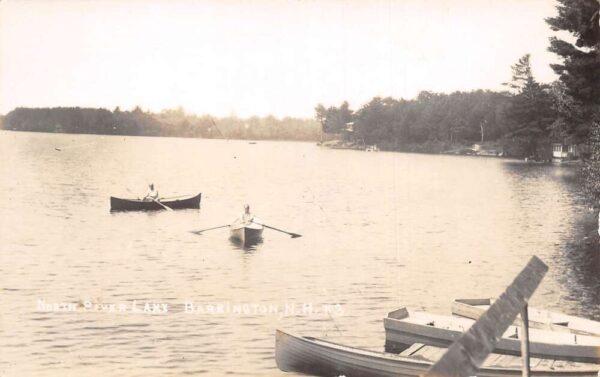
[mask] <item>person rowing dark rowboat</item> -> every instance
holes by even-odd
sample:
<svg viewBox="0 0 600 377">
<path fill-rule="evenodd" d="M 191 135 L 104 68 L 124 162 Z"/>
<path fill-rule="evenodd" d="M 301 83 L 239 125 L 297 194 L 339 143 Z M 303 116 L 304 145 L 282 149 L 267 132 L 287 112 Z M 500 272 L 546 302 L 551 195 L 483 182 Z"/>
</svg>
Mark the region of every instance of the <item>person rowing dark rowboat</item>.
<svg viewBox="0 0 600 377">
<path fill-rule="evenodd" d="M 154 201 L 158 200 L 159 196 L 159 194 L 157 190 L 155 188 L 153 183 L 151 183 L 145 196 L 144 196 L 143 200 L 148 201 Z"/>
</svg>

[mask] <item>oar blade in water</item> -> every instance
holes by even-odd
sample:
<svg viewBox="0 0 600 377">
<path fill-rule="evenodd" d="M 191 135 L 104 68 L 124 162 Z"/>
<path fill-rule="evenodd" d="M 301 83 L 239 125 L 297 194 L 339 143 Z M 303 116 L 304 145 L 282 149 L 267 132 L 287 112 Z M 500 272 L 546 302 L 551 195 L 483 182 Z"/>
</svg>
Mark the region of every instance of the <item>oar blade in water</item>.
<svg viewBox="0 0 600 377">
<path fill-rule="evenodd" d="M 270 229 L 287 234 L 291 236 L 291 238 L 297 238 L 302 236 L 302 235 L 294 233 L 289 232 L 281 229 L 277 228 L 261 223 L 255 222 L 253 221 L 255 224 L 263 226 L 269 229 Z"/>
</svg>

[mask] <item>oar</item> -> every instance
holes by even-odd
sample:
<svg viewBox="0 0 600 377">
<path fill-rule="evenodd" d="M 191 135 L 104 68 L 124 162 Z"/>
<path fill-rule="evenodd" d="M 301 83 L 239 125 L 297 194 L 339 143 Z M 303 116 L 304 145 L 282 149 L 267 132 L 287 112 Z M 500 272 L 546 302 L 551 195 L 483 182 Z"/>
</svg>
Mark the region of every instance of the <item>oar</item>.
<svg viewBox="0 0 600 377">
<path fill-rule="evenodd" d="M 226 227 L 228 227 L 231 225 L 223 225 L 221 226 L 220 226 L 204 229 L 196 231 L 191 231 L 191 233 L 194 233 L 199 235 L 204 232 L 207 231 L 211 230 L 218 229 Z"/>
<path fill-rule="evenodd" d="M 128 188 L 126 188 L 127 191 L 133 195 L 136 195 Z M 138 200 L 140 200 L 139 196 L 136 196 Z"/>
<path fill-rule="evenodd" d="M 258 225 L 264 226 L 264 227 L 281 232 L 287 234 L 291 236 L 291 238 L 295 238 L 302 237 L 302 235 L 285 231 L 280 229 L 263 224 L 252 221 L 254 223 Z"/>
<path fill-rule="evenodd" d="M 165 209 L 169 211 L 173 211 L 173 209 L 165 205 L 156 199 L 152 198 L 149 198 L 153 201 L 161 206 Z"/>
<path fill-rule="evenodd" d="M 173 209 L 167 206 L 155 199 L 153 198 L 149 198 L 153 201 L 161 206 L 165 209 L 169 211 L 173 211 Z M 126 188 L 127 191 L 133 194 L 133 192 L 128 188 Z"/>
</svg>

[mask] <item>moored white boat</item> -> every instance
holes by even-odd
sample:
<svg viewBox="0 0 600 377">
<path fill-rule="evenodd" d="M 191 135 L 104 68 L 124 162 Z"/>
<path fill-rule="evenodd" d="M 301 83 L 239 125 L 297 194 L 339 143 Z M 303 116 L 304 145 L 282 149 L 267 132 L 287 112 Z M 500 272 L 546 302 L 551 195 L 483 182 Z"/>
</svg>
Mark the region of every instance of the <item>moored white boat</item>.
<svg viewBox="0 0 600 377">
<path fill-rule="evenodd" d="M 541 309 L 529 307 L 528 310 L 529 324 L 530 328 L 534 328 L 562 332 L 568 332 L 576 334 L 600 336 L 600 322 L 556 312 L 549 311 Z M 472 319 L 476 319 L 490 307 L 494 300 L 489 298 L 485 299 L 457 299 L 452 302 L 452 313 L 458 316 L 464 317 Z M 522 325 L 520 318 L 516 318 L 515 325 Z"/>
<path fill-rule="evenodd" d="M 414 344 L 399 355 L 372 351 L 342 345 L 311 337 L 301 337 L 277 330 L 276 335 L 276 363 L 280 370 L 288 372 L 296 372 L 320 376 L 375 377 L 410 376 L 421 376 L 445 353 L 446 349 L 419 344 Z M 540 359 L 532 358 L 531 363 L 531 376 L 581 376 L 598 377 L 599 365 Z M 492 354 L 486 360 L 476 376 L 522 376 L 521 370 L 522 362 L 520 357 Z"/>
<path fill-rule="evenodd" d="M 414 343 L 421 343 L 441 347 L 447 347 L 472 326 L 474 320 L 463 318 L 432 314 L 423 312 L 407 310 L 405 307 L 388 314 L 384 321 L 386 336 L 386 348 L 394 350 L 404 348 Z M 529 329 L 530 355 L 536 357 L 593 363 L 600 363 L 600 337 L 576 334 Z M 510 326 L 496 345 L 495 353 L 511 355 L 520 355 L 521 345 L 521 329 L 517 326 Z"/>
</svg>

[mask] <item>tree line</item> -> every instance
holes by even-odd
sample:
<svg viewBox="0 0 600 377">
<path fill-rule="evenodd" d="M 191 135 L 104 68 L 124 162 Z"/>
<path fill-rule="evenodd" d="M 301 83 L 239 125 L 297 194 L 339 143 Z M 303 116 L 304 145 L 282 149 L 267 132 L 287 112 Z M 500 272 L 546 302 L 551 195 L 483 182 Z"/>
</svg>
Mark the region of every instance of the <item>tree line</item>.
<svg viewBox="0 0 600 377">
<path fill-rule="evenodd" d="M 347 142 L 364 145 L 377 144 L 381 149 L 423 152 L 442 152 L 461 146 L 477 143 L 493 143 L 502 147 L 507 156 L 530 157 L 547 161 L 551 156 L 551 143 L 587 144 L 591 147 L 584 157 L 600 156 L 600 146 L 592 143 L 600 143 L 600 127 L 598 123 L 598 110 L 600 103 L 600 35 L 599 14 L 600 3 L 596 0 L 557 0 L 558 16 L 545 19 L 551 30 L 569 32 L 574 38 L 574 43 L 554 37 L 550 39 L 549 50 L 560 56 L 562 63 L 550 65 L 560 78 L 550 85 L 538 82 L 533 75 L 528 54 L 519 59 L 511 68 L 513 76 L 502 91 L 481 90 L 448 94 L 423 91 L 414 99 L 374 98 L 354 112 L 345 101 L 339 106 L 326 107 L 320 104 L 314 110 L 324 133 L 335 134 Z M 600 182 L 594 189 L 600 195 Z"/>
<path fill-rule="evenodd" d="M 316 120 L 290 118 L 256 117 L 243 119 L 232 116 L 218 119 L 208 116 L 187 115 L 181 108 L 157 113 L 144 112 L 139 107 L 131 111 L 75 108 L 47 108 L 43 109 L 17 108 L 3 118 L 3 129 L 31 131 L 159 136 L 254 139 L 305 140 L 319 140 L 321 133 L 336 134 L 347 142 L 378 145 L 381 149 L 426 152 L 443 152 L 461 145 L 476 143 L 492 143 L 502 146 L 506 155 L 518 157 L 532 157 L 546 161 L 551 155 L 550 143 L 584 144 L 588 147 L 583 173 L 583 185 L 590 199 L 600 202 L 600 0 L 556 0 L 557 15 L 545 20 L 551 29 L 571 37 L 566 39 L 551 37 L 548 49 L 559 57 L 560 62 L 550 66 L 559 77 L 557 81 L 549 84 L 537 82 L 532 72 L 529 55 L 525 55 L 511 67 L 512 77 L 503 91 L 479 90 L 446 94 L 423 91 L 414 99 L 374 98 L 355 111 L 345 102 L 338 107 L 315 106 Z"/>
<path fill-rule="evenodd" d="M 512 68 L 512 80 L 506 84 L 506 90 L 501 92 L 486 90 L 463 92 L 459 91 L 449 94 L 421 91 L 415 99 L 374 98 L 356 111 L 351 110 L 347 102 L 327 108 L 320 104 L 315 109 L 316 117 L 325 133 L 336 134 L 347 141 L 368 145 L 375 144 L 385 150 L 396 150 L 416 152 L 443 152 L 461 145 L 495 142 L 503 146 L 508 155 L 519 156 L 533 156 L 546 160 L 550 152 L 548 144 L 560 127 L 557 119 L 558 109 L 565 94 L 565 87 L 559 83 L 548 85 L 537 82 L 531 71 L 529 55 L 524 55 Z"/>
<path fill-rule="evenodd" d="M 243 139 L 261 139 L 313 141 L 318 140 L 321 132 L 316 120 L 287 117 L 279 119 L 272 116 L 243 118 L 233 116 L 218 118 L 206 115 L 200 116 L 188 114 L 181 108 L 164 110 L 159 113 L 146 112 L 137 107 L 131 111 L 123 111 L 118 107 L 112 111 L 105 109 L 70 107 L 60 107 L 56 108 L 17 108 L 4 116 L 3 129 L 21 131 L 95 134 L 206 138 Z"/>
</svg>

